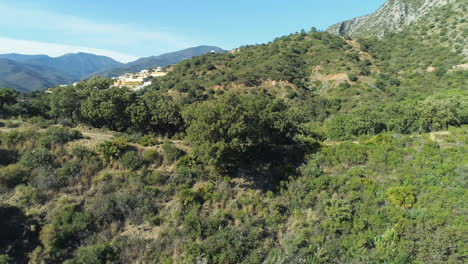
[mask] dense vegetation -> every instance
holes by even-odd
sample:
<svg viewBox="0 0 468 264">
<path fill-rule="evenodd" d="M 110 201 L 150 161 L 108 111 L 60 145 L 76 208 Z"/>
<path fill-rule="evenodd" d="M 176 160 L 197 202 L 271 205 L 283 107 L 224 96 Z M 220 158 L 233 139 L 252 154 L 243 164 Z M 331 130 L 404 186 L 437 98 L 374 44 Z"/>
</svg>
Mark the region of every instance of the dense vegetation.
<svg viewBox="0 0 468 264">
<path fill-rule="evenodd" d="M 425 42 L 410 30 L 381 39 L 349 39 L 311 30 L 279 38 L 268 44 L 244 47 L 232 53 L 208 54 L 171 66 L 169 74 L 154 81 L 153 87 L 137 92 L 111 86 L 112 80 L 98 77 L 70 86 L 53 88 L 50 93 L 19 94 L 10 89 L 0 88 L 0 198 L 0 263 L 348 263 L 465 263 L 467 248 L 466 229 L 468 157 L 468 109 L 467 72 L 455 67 L 466 62 L 464 55 L 455 49 Z"/>
</svg>

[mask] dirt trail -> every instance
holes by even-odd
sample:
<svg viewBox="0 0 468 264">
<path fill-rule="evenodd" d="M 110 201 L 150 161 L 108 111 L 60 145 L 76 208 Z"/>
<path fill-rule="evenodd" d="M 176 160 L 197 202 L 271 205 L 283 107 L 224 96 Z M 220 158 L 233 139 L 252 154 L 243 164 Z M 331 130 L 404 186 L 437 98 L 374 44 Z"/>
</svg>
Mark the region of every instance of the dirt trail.
<svg viewBox="0 0 468 264">
<path fill-rule="evenodd" d="M 114 136 L 112 132 L 104 132 L 93 130 L 76 129 L 81 132 L 84 138 L 70 142 L 70 145 L 75 146 L 79 146 L 77 145 L 83 146 L 87 148 L 92 149 L 96 148 L 98 144 L 104 141 L 112 139 Z"/>
<path fill-rule="evenodd" d="M 438 138 L 439 136 L 450 135 L 450 132 L 448 131 L 438 131 L 436 132 L 432 132 L 428 133 L 429 137 L 429 139 L 432 141 L 439 142 L 443 141 Z M 347 142 L 351 142 L 349 141 L 324 141 L 322 144 L 326 146 L 333 146 L 341 144 Z M 354 144 L 360 144 L 359 141 L 350 141 Z"/>
<path fill-rule="evenodd" d="M 440 131 L 436 132 L 433 132 L 429 133 L 429 139 L 433 141 L 439 141 L 438 138 L 438 136 L 443 135 L 447 135 L 451 134 L 447 131 Z"/>
</svg>

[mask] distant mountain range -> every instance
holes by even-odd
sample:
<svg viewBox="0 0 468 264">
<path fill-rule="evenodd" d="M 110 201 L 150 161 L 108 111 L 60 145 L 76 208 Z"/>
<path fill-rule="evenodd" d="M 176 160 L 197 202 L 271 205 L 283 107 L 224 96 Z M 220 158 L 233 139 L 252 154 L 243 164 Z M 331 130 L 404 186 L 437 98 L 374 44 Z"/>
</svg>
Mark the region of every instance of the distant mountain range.
<svg viewBox="0 0 468 264">
<path fill-rule="evenodd" d="M 125 64 L 114 60 L 108 57 L 85 53 L 67 54 L 59 57 L 53 58 L 46 55 L 1 54 L 0 55 L 0 87 L 6 87 L 13 88 L 19 91 L 25 91 L 42 90 L 63 84 L 68 84 L 97 75 L 109 77 L 117 76 L 121 74 L 159 66 L 163 67 L 180 62 L 189 58 L 211 52 L 222 52 L 223 50 L 217 47 L 209 46 L 200 46 L 171 53 L 139 59 L 136 61 Z"/>
<path fill-rule="evenodd" d="M 36 65 L 28 64 L 1 58 L 0 61 L 0 87 L 6 87 L 15 89 L 22 92 L 28 91 L 45 89 L 45 88 L 67 83 L 71 81 L 71 79 L 48 68 Z"/>
<path fill-rule="evenodd" d="M 76 53 L 74 54 L 68 54 L 54 58 L 44 55 L 4 54 L 0 55 L 0 86 L 12 88 L 23 91 L 41 90 L 56 86 L 75 82 L 88 77 L 92 74 L 98 72 L 123 65 L 124 64 L 107 57 L 84 53 Z"/>
<path fill-rule="evenodd" d="M 157 66 L 164 67 L 174 64 L 178 63 L 186 59 L 212 52 L 224 52 L 224 50 L 218 47 L 214 46 L 199 46 L 182 50 L 157 56 L 145 57 L 118 67 L 100 73 L 97 75 L 108 77 L 113 77 L 121 75 L 128 72 L 135 72 L 150 68 L 157 67 Z"/>
</svg>

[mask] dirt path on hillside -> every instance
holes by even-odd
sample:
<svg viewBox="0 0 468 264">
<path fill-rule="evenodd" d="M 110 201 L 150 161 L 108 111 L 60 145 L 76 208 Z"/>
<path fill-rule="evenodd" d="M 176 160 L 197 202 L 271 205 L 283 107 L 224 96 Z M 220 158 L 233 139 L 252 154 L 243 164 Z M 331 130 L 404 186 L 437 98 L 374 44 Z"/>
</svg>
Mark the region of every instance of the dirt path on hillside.
<svg viewBox="0 0 468 264">
<path fill-rule="evenodd" d="M 72 146 L 83 146 L 89 149 L 95 149 L 101 142 L 112 139 L 115 135 L 111 132 L 104 132 L 93 130 L 86 130 L 78 128 L 77 130 L 81 132 L 84 138 L 68 143 Z"/>
</svg>

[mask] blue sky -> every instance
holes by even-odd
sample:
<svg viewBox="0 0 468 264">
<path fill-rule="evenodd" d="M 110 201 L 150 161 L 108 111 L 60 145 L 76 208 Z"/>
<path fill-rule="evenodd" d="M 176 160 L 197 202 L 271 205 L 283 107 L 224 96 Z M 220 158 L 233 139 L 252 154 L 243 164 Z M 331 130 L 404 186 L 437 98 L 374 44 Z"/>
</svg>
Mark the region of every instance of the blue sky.
<svg viewBox="0 0 468 264">
<path fill-rule="evenodd" d="M 121 61 L 126 62 L 142 57 L 160 54 L 199 45 L 215 45 L 225 49 L 231 49 L 244 45 L 268 42 L 279 36 L 314 27 L 322 30 L 337 22 L 373 12 L 383 4 L 385 0 L 241 0 L 234 1 L 194 0 L 141 0 L 137 1 L 107 0 L 0 0 L 0 53 L 46 54 L 52 56 L 58 56 L 66 53 L 82 51 L 109 56 Z"/>
</svg>

